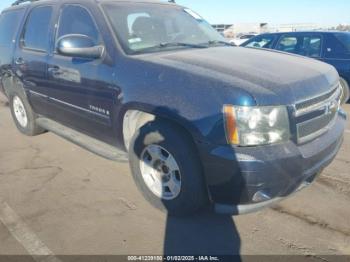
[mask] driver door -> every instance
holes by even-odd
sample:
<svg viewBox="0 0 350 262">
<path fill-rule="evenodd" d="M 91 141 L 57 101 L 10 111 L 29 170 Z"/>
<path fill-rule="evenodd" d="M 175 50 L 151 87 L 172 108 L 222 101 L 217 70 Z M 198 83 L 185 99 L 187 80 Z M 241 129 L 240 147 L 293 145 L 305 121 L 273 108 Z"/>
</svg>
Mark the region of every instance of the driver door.
<svg viewBox="0 0 350 262">
<path fill-rule="evenodd" d="M 61 7 L 55 40 L 55 48 L 49 61 L 48 72 L 48 76 L 50 83 L 50 88 L 49 92 L 50 102 L 55 109 L 55 113 L 49 117 L 70 127 L 106 142 L 113 141 L 112 126 L 113 109 L 115 94 L 115 90 L 111 88 L 111 77 L 113 69 L 112 66 L 104 62 L 105 58 L 92 59 L 79 57 L 67 56 L 62 55 L 57 52 L 57 43 L 60 38 L 64 36 L 75 34 L 87 36 L 97 45 L 104 45 L 102 38 L 97 25 L 89 9 L 81 5 L 73 4 L 65 4 Z"/>
</svg>

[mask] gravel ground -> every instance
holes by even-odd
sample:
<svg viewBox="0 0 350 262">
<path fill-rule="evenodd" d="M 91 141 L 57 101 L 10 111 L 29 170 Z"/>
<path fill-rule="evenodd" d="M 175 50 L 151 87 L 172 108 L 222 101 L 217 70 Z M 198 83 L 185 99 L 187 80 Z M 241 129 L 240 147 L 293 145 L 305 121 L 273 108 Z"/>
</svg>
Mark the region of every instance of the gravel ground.
<svg viewBox="0 0 350 262">
<path fill-rule="evenodd" d="M 0 100 L 0 255 L 25 255 L 29 253 L 59 255 L 116 255 L 135 254 L 139 255 L 172 254 L 200 254 L 287 255 L 304 255 L 322 261 L 328 255 L 350 255 L 350 131 L 346 132 L 344 144 L 337 158 L 313 185 L 273 208 L 253 214 L 237 217 L 220 216 L 208 213 L 203 213 L 191 218 L 171 218 L 153 208 L 147 203 L 136 189 L 127 164 L 120 164 L 103 159 L 72 144 L 50 133 L 35 137 L 25 137 L 18 132 L 13 123 L 5 98 L 1 95 Z M 350 114 L 350 105 L 344 107 Z"/>
</svg>

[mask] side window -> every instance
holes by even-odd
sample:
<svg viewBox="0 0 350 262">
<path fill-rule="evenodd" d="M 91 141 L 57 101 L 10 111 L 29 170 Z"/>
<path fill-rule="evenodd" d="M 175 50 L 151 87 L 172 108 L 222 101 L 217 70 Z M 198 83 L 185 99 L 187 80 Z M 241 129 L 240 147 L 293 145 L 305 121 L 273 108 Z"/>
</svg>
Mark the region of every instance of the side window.
<svg viewBox="0 0 350 262">
<path fill-rule="evenodd" d="M 316 58 L 320 57 L 321 53 L 321 46 L 322 40 L 320 36 L 305 36 L 303 40 L 303 44 L 300 50 L 299 54 L 302 55 L 314 58 Z"/>
<path fill-rule="evenodd" d="M 272 36 L 260 36 L 256 37 L 249 41 L 245 44 L 242 45 L 248 47 L 261 48 L 272 48 L 273 42 L 274 44 L 275 36 L 270 35 Z"/>
<path fill-rule="evenodd" d="M 26 22 L 22 37 L 22 46 L 31 49 L 37 50 L 48 51 L 49 45 L 49 32 L 53 10 L 52 6 L 44 6 L 42 7 L 37 7 L 32 10 Z"/>
<path fill-rule="evenodd" d="M 276 49 L 282 51 L 292 53 L 298 53 L 299 49 L 298 42 L 298 38 L 295 36 L 282 36 L 282 38 L 280 40 L 279 44 L 278 44 Z"/>
<path fill-rule="evenodd" d="M 98 30 L 94 21 L 89 12 L 84 8 L 80 6 L 76 5 L 68 5 L 63 8 L 60 19 L 57 36 L 57 39 L 65 35 L 72 34 L 80 34 L 85 35 L 89 37 L 94 41 L 96 45 L 101 43 L 101 41 Z"/>
<path fill-rule="evenodd" d="M 280 41 L 277 47 L 278 50 L 282 51 L 301 55 L 315 58 L 320 57 L 321 53 L 321 44 L 322 40 L 320 36 L 307 35 L 303 36 L 302 35 L 300 36 L 283 36 Z"/>
<path fill-rule="evenodd" d="M 6 12 L 1 14 L 0 19 L 0 45 L 3 46 L 10 46 L 13 44 L 12 41 L 13 40 L 19 24 L 21 20 L 23 12 L 23 10 L 15 10 L 17 11 L 12 11 Z"/>
</svg>

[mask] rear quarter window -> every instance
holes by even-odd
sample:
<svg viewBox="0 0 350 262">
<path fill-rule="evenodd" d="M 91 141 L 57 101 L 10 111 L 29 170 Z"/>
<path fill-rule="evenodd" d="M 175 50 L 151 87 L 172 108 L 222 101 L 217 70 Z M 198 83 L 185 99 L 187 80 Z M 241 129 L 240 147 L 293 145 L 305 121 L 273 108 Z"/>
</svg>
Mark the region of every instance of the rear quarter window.
<svg viewBox="0 0 350 262">
<path fill-rule="evenodd" d="M 16 35 L 17 30 L 22 18 L 24 13 L 24 9 L 17 9 L 19 10 L 9 11 L 3 12 L 0 16 L 0 46 L 3 46 L 8 47 L 12 45 L 13 45 L 13 41 Z"/>
<path fill-rule="evenodd" d="M 336 34 L 333 34 L 328 37 L 328 40 L 325 47 L 325 56 L 326 58 L 335 59 L 350 59 L 350 33 L 340 33 Z"/>
<path fill-rule="evenodd" d="M 336 34 L 334 35 L 337 40 L 338 40 L 341 45 L 342 48 L 345 52 L 350 53 L 350 34 Z"/>
</svg>

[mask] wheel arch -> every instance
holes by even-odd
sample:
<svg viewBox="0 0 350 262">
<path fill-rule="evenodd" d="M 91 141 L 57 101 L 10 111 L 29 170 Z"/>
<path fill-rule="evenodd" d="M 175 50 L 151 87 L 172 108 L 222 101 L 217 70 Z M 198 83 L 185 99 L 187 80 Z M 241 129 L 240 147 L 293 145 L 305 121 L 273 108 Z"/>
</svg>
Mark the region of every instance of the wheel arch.
<svg viewBox="0 0 350 262">
<path fill-rule="evenodd" d="M 173 112 L 169 112 L 168 110 L 154 109 L 153 110 L 148 107 L 143 105 L 142 107 L 137 106 L 133 106 L 127 107 L 123 110 L 120 118 L 120 123 L 122 123 L 122 128 L 120 128 L 119 134 L 123 141 L 122 142 L 123 145 L 128 151 L 130 142 L 137 130 L 149 122 L 156 121 L 166 121 L 175 125 L 183 130 L 188 136 L 192 141 L 198 150 L 196 143 L 196 136 L 195 134 L 199 132 L 190 122 L 183 118 Z"/>
<path fill-rule="evenodd" d="M 350 97 L 350 91 L 349 78 L 343 75 L 340 75 L 340 80 L 345 82 L 346 86 L 344 87 L 347 87 L 348 91 L 347 94 L 347 98 L 344 99 L 344 103 L 347 103 L 349 101 Z"/>
<path fill-rule="evenodd" d="M 18 78 L 14 76 L 9 76 L 11 77 L 3 77 L 1 80 L 5 94 L 9 99 L 10 97 L 10 96 L 14 91 L 20 92 L 28 99 L 27 95 L 25 91 L 23 83 Z"/>
</svg>

